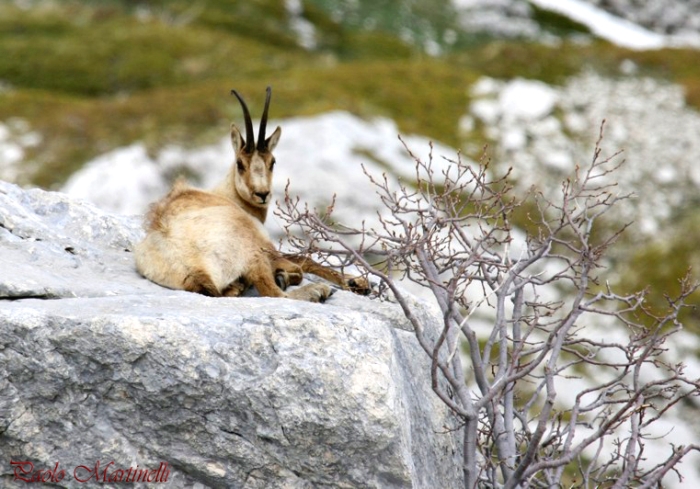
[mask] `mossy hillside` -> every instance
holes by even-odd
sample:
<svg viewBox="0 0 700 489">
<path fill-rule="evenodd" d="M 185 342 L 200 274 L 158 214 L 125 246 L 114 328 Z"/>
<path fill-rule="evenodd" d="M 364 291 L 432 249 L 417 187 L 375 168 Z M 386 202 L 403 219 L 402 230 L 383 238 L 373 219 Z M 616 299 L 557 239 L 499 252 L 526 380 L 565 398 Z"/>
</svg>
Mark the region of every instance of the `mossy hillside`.
<svg viewBox="0 0 700 489">
<path fill-rule="evenodd" d="M 21 116 L 43 135 L 43 142 L 28 155 L 35 162 L 25 182 L 48 186 L 62 182 L 86 160 L 112 148 L 139 140 L 153 147 L 172 142 L 189 145 L 211 140 L 210 135 L 226 131 L 224 122 L 238 115 L 236 105 L 227 103 L 230 87 L 237 87 L 254 101 L 267 83 L 275 86 L 274 117 L 312 114 L 338 107 L 369 116 L 376 112 L 393 116 L 392 106 L 403 109 L 402 130 L 419 132 L 412 103 L 423 101 L 431 88 L 427 132 L 456 144 L 456 128 L 457 113 L 446 119 L 436 109 L 454 106 L 435 87 L 446 85 L 445 77 L 458 78 L 441 64 L 417 54 L 398 40 L 375 52 L 370 59 L 386 58 L 390 64 L 356 62 L 340 63 L 333 50 L 337 48 L 345 58 L 366 60 L 373 44 L 379 42 L 383 34 L 345 33 L 341 27 L 327 19 L 325 24 L 330 47 L 318 53 L 307 53 L 292 42 L 288 45 L 270 44 L 222 27 L 223 20 L 212 29 L 211 13 L 184 25 L 168 20 L 185 14 L 172 10 L 139 20 L 117 2 L 96 8 L 69 4 L 65 9 L 50 8 L 25 11 L 5 6 L 0 17 L 0 44 L 7 55 L 0 60 L 0 80 L 14 88 L 0 95 L 0 119 Z M 396 66 L 396 96 L 383 96 L 393 85 L 392 66 Z M 409 97 L 409 88 L 414 81 L 419 89 Z M 452 93 L 462 84 L 449 83 Z"/>
<path fill-rule="evenodd" d="M 43 135 L 42 143 L 28 156 L 37 163 L 29 179 L 33 183 L 47 187 L 63 181 L 88 159 L 111 149 L 141 140 L 154 149 L 170 143 L 191 146 L 213 141 L 227 133 L 229 121 L 240 120 L 240 109 L 229 93 L 232 85 L 244 93 L 251 107 L 261 107 L 264 92 L 258 76 L 238 77 L 234 85 L 228 80 L 213 80 L 195 84 L 140 91 L 127 96 L 114 96 L 89 99 L 42 90 L 16 90 L 0 95 L 0 119 L 16 116 L 29 120 L 32 127 Z M 416 62 L 408 60 L 389 63 L 348 63 L 339 68 L 327 68 L 312 66 L 287 70 L 283 73 L 271 73 L 265 77 L 265 83 L 274 86 L 275 99 L 271 115 L 276 118 L 310 115 L 331 110 L 342 109 L 367 117 L 382 115 L 395 118 L 402 133 L 420 133 L 455 146 L 460 142 L 456 124 L 467 102 L 463 86 L 473 81 L 469 74 L 429 60 Z M 389 83 L 385 81 L 392 75 L 399 75 Z M 435 86 L 444 86 L 444 90 L 434 90 Z"/>
<path fill-rule="evenodd" d="M 25 10 L 3 5 L 0 17 L 0 45 L 6 55 L 0 58 L 0 79 L 15 89 L 0 96 L 0 118 L 22 116 L 44 135 L 44 142 L 34 151 L 37 173 L 28 180 L 45 186 L 61 181 L 88 158 L 113 147 L 141 139 L 154 146 L 175 140 L 187 145 L 203 141 L 236 114 L 235 108 L 224 102 L 231 87 L 246 87 L 246 93 L 257 93 L 266 83 L 275 85 L 275 113 L 278 117 L 315 113 L 332 109 L 345 109 L 364 116 L 385 115 L 396 119 L 402 131 L 421 133 L 460 148 L 467 139 L 472 147 L 481 147 L 485 141 L 479 131 L 464 135 L 457 134 L 457 122 L 466 109 L 468 85 L 482 75 L 503 78 L 521 76 L 558 84 L 586 66 L 615 74 L 623 59 L 633 59 L 643 71 L 683 82 L 692 94 L 700 84 L 697 67 L 688 61 L 689 52 L 635 53 L 600 42 L 584 45 L 567 41 L 556 47 L 524 42 L 490 41 L 448 56 L 432 58 L 382 30 L 364 30 L 338 23 L 309 1 L 305 4 L 307 15 L 317 29 L 318 50 L 309 52 L 299 49 L 286 26 L 286 14 L 281 1 L 233 2 L 215 1 L 194 5 L 186 1 L 112 2 L 67 2 Z M 255 19 L 265 19 L 258 29 L 242 29 Z M 147 7 L 148 16 L 136 12 Z"/>
<path fill-rule="evenodd" d="M 305 0 L 304 5 L 305 10 L 321 11 L 330 18 L 342 19 L 344 27 L 351 32 L 365 32 L 382 33 L 396 39 L 400 39 L 421 51 L 426 48 L 443 51 L 451 49 L 455 45 L 470 37 L 459 28 L 457 14 L 451 0 L 359 0 L 352 2 L 341 0 Z"/>
<path fill-rule="evenodd" d="M 281 69 L 298 63 L 309 57 L 291 42 L 284 48 L 266 43 L 262 43 L 233 31 L 228 33 L 201 27 L 197 24 L 183 25 L 168 23 L 156 17 L 144 20 L 114 12 L 106 16 L 82 14 L 69 15 L 70 10 L 22 11 L 15 9 L 5 9 L 0 16 L 0 39 L 3 55 L 0 59 L 0 79 L 14 87 L 38 88 L 84 96 L 98 96 L 194 83 L 215 78 L 246 76 L 268 70 L 273 66 Z"/>
</svg>

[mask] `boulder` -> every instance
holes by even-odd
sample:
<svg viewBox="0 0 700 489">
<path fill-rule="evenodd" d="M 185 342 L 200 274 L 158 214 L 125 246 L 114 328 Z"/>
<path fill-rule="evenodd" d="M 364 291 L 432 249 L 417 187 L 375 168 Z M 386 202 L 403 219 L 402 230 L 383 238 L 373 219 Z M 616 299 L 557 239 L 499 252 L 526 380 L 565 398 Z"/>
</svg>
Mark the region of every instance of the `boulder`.
<svg viewBox="0 0 700 489">
<path fill-rule="evenodd" d="M 139 218 L 110 215 L 58 193 L 22 189 L 0 181 L 0 487 L 27 487 L 17 476 L 38 480 L 51 487 L 111 487 L 116 483 L 133 483 L 127 487 L 218 488 L 408 488 L 461 488 L 461 449 L 457 422 L 431 391 L 428 362 L 397 305 L 339 291 L 325 305 L 256 297 L 214 298 L 161 288 L 137 276 L 130 249 L 141 234 Z M 416 302 L 426 327 L 437 327 L 436 316 Z"/>
</svg>

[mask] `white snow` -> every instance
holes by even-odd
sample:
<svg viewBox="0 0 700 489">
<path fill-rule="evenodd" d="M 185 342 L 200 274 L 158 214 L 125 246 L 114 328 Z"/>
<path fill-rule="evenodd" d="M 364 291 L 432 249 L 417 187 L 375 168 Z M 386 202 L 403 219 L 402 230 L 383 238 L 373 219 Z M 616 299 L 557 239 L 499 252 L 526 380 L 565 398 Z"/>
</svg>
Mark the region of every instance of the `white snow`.
<svg viewBox="0 0 700 489">
<path fill-rule="evenodd" d="M 540 8 L 552 11 L 563 15 L 586 26 L 597 36 L 620 46 L 637 50 L 660 49 L 666 47 L 677 46 L 685 46 L 700 47 L 700 40 L 687 37 L 666 36 L 651 31 L 629 21 L 613 15 L 582 0 L 528 0 L 533 4 Z"/>
<path fill-rule="evenodd" d="M 700 37 L 696 27 L 680 31 L 676 34 L 668 35 L 650 30 L 640 25 L 611 13 L 584 0 L 452 0 L 463 28 L 468 31 L 483 31 L 499 36 L 514 38 L 524 37 L 537 40 L 541 42 L 556 41 L 556 38 L 543 30 L 529 12 L 531 4 L 539 8 L 551 11 L 569 18 L 585 26 L 596 36 L 626 48 L 637 50 L 660 49 L 666 47 L 685 47 L 700 48 Z M 653 7 L 645 8 L 646 16 L 653 15 Z M 642 10 L 645 6 L 636 6 L 635 10 Z M 684 9 L 692 9 L 692 6 L 685 6 Z M 667 12 L 674 7 L 665 7 Z"/>
</svg>

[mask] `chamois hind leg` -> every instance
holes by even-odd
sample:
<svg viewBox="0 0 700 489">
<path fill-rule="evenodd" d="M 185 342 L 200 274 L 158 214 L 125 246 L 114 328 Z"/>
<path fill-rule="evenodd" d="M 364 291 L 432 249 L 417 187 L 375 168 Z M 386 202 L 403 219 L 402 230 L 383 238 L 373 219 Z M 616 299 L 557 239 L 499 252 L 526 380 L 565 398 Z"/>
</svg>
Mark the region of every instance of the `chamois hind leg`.
<svg viewBox="0 0 700 489">
<path fill-rule="evenodd" d="M 337 285 L 346 290 L 348 290 L 360 295 L 368 295 L 371 291 L 371 284 L 366 278 L 359 276 L 346 276 L 339 272 L 331 268 L 322 265 L 309 258 L 292 255 L 282 255 L 284 259 L 298 265 L 304 273 L 310 273 Z"/>
<path fill-rule="evenodd" d="M 213 297 L 219 297 L 222 295 L 208 274 L 202 270 L 197 270 L 187 275 L 183 283 L 184 290 L 201 294 Z"/>
<path fill-rule="evenodd" d="M 333 291 L 328 285 L 322 284 L 309 284 L 286 293 L 280 289 L 275 281 L 271 260 L 266 257 L 260 257 L 260 259 L 254 260 L 252 264 L 251 270 L 247 273 L 245 278 L 256 287 L 261 297 L 282 297 L 313 302 L 323 302 L 332 295 Z"/>
</svg>

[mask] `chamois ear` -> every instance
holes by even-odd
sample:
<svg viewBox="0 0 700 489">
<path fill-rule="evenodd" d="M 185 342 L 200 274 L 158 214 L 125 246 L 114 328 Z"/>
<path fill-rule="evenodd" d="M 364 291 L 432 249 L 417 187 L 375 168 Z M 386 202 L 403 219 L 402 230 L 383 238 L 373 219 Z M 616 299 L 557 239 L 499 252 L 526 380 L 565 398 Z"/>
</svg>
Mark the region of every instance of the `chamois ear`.
<svg viewBox="0 0 700 489">
<path fill-rule="evenodd" d="M 277 144 L 281 135 L 281 128 L 278 126 L 270 137 L 266 139 L 265 144 L 267 150 L 271 152 L 273 151 Z"/>
<path fill-rule="evenodd" d="M 230 132 L 231 136 L 231 140 L 234 151 L 238 154 L 243 148 L 245 144 L 244 140 L 239 130 L 235 125 L 236 124 L 231 124 L 231 128 Z"/>
</svg>

